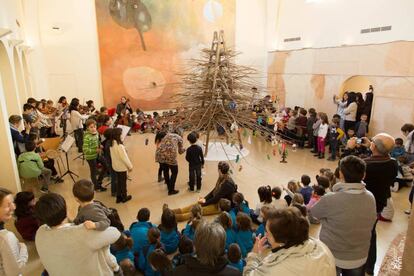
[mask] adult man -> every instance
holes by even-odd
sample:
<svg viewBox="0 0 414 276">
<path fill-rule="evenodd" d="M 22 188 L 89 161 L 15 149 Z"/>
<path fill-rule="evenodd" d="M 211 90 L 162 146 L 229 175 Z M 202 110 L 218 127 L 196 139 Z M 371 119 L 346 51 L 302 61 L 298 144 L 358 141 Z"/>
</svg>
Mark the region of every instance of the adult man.
<svg viewBox="0 0 414 276">
<path fill-rule="evenodd" d="M 365 270 L 364 266 L 366 262 L 370 245 L 371 232 L 376 220 L 376 209 L 375 200 L 373 194 L 366 189 L 362 181 L 365 175 L 366 163 L 361 159 L 353 155 L 345 157 L 341 160 L 339 165 L 341 181 L 333 186 L 333 192 L 322 197 L 310 210 L 311 215 L 320 220 L 322 226 L 320 234 L 320 240 L 325 243 L 334 255 L 337 271 L 343 275 L 364 275 Z"/>
<path fill-rule="evenodd" d="M 114 275 L 113 267 L 112 269 L 108 263 L 109 246 L 118 240 L 120 233 L 115 227 L 108 227 L 105 231 L 87 230 L 84 224 L 76 225 L 67 222 L 67 212 L 65 200 L 62 196 L 54 193 L 43 195 L 36 204 L 35 209 L 36 216 L 45 224 L 40 227 L 36 234 L 36 247 L 42 263 L 50 275 L 72 276 L 75 275 L 102 276 L 100 275 L 110 276 Z"/>
<path fill-rule="evenodd" d="M 182 154 L 186 151 L 183 147 L 183 140 L 181 136 L 182 131 L 176 130 L 175 133 L 168 133 L 161 141 L 156 151 L 156 162 L 160 163 L 166 182 L 168 186 L 168 195 L 173 195 L 178 193 L 179 191 L 175 189 L 175 184 L 178 173 L 177 153 Z M 168 174 L 171 169 L 171 178 Z M 180 135 L 176 133 L 180 133 Z"/>
<path fill-rule="evenodd" d="M 367 190 L 373 193 L 376 201 L 376 207 L 377 215 L 381 213 L 387 203 L 387 198 L 391 197 L 390 187 L 394 182 L 398 172 L 398 165 L 397 161 L 391 158 L 389 154 L 394 147 L 395 141 L 393 137 L 385 133 L 380 133 L 374 137 L 370 143 L 366 142 L 366 146 L 370 148 L 372 155 L 364 160 L 367 163 L 365 180 Z M 376 261 L 376 224 L 375 222 L 372 232 L 370 248 L 365 268 L 367 274 L 373 275 Z"/>
</svg>

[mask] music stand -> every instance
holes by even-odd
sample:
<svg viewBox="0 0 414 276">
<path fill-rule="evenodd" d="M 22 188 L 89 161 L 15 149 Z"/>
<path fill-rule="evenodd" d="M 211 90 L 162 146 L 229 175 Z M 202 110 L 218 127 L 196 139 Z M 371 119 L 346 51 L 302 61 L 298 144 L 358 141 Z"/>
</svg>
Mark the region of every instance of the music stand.
<svg viewBox="0 0 414 276">
<path fill-rule="evenodd" d="M 56 137 L 52 138 L 44 138 L 42 142 L 41 146 L 44 150 L 47 158 L 55 160 L 58 167 L 59 175 L 62 175 L 60 163 L 64 166 L 60 155 L 58 152 L 59 147 L 61 140 L 64 140 L 60 137 Z"/>
<path fill-rule="evenodd" d="M 57 181 L 60 181 L 64 176 L 69 175 L 72 179 L 74 183 L 75 181 L 74 176 L 79 177 L 77 174 L 70 170 L 69 163 L 68 152 L 71 147 L 75 141 L 75 139 L 71 136 L 69 134 L 61 145 L 61 150 L 65 152 L 66 162 L 66 172 L 60 177 L 59 177 Z"/>
</svg>

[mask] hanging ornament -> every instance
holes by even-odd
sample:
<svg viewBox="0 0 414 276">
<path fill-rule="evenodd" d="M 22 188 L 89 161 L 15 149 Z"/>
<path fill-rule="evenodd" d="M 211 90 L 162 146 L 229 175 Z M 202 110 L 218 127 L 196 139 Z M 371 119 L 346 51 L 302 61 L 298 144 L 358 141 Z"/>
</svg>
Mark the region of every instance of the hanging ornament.
<svg viewBox="0 0 414 276">
<path fill-rule="evenodd" d="M 236 122 L 233 122 L 230 127 L 230 130 L 233 131 L 238 131 L 239 130 L 238 126 Z"/>
<path fill-rule="evenodd" d="M 262 124 L 263 120 L 262 116 L 259 116 L 257 120 L 258 125 L 259 124 Z"/>
<path fill-rule="evenodd" d="M 238 172 L 242 171 L 243 168 L 242 165 L 240 165 L 238 170 L 240 171 Z"/>
<path fill-rule="evenodd" d="M 233 139 L 231 142 L 231 146 L 232 148 L 235 144 L 235 141 Z"/>
<path fill-rule="evenodd" d="M 255 138 L 256 134 L 256 130 L 253 130 L 253 135 Z"/>
<path fill-rule="evenodd" d="M 247 143 L 248 141 L 248 144 L 252 144 L 251 136 L 249 136 L 248 139 Z"/>
<path fill-rule="evenodd" d="M 267 154 L 267 159 L 270 160 L 270 156 L 271 155 Z"/>
<path fill-rule="evenodd" d="M 149 141 L 149 139 L 147 137 L 145 140 L 145 145 L 148 145 Z"/>
<path fill-rule="evenodd" d="M 246 129 L 244 127 L 243 132 L 243 136 L 246 137 L 248 136 L 248 133 Z"/>
<path fill-rule="evenodd" d="M 276 133 L 278 130 L 278 125 L 276 122 L 274 125 L 274 128 L 273 128 Z"/>
<path fill-rule="evenodd" d="M 231 169 L 229 170 L 230 174 L 233 174 L 233 171 Z"/>
<path fill-rule="evenodd" d="M 236 157 L 236 163 L 238 163 L 240 159 L 240 156 L 238 154 Z"/>
</svg>

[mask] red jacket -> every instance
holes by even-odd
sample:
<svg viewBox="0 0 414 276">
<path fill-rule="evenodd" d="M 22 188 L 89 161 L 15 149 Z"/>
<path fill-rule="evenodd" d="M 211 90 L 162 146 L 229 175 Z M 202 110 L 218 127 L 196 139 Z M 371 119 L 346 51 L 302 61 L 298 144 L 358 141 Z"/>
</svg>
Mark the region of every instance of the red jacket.
<svg viewBox="0 0 414 276">
<path fill-rule="evenodd" d="M 34 241 L 36 232 L 37 231 L 39 227 L 39 223 L 37 219 L 36 219 L 32 216 L 25 216 L 27 217 L 20 218 L 15 221 L 15 226 L 17 230 L 20 234 L 24 240 L 30 241 Z"/>
</svg>

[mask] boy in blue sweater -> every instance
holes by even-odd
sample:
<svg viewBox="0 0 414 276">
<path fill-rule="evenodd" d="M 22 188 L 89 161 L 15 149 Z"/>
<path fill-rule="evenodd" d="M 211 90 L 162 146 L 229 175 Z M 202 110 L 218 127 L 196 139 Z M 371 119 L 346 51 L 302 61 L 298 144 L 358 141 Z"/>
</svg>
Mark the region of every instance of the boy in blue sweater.
<svg viewBox="0 0 414 276">
<path fill-rule="evenodd" d="M 238 244 L 234 243 L 229 246 L 229 247 L 227 255 L 229 262 L 229 266 L 231 266 L 237 269 L 241 272 L 243 272 L 243 269 L 246 264 L 245 259 L 244 261 L 241 257 L 241 250 Z"/>
<path fill-rule="evenodd" d="M 146 276 L 150 276 L 159 275 L 153 269 L 150 263 L 149 262 L 149 258 L 148 258 L 155 249 L 162 248 L 162 245 L 160 241 L 160 232 L 158 228 L 152 228 L 148 230 L 147 236 L 149 243 L 148 245 L 144 246 L 141 250 L 139 254 L 138 262 L 136 265 L 144 274 Z"/>
<path fill-rule="evenodd" d="M 302 175 L 301 180 L 302 185 L 303 183 L 303 187 L 302 187 L 299 192 L 303 195 L 305 205 L 307 205 L 311 198 L 313 191 L 312 187 L 310 187 L 310 183 L 311 181 L 310 177 L 307 175 Z"/>
<path fill-rule="evenodd" d="M 236 234 L 236 239 L 237 243 L 240 247 L 242 254 L 242 255 L 244 259 L 251 250 L 252 250 L 253 246 L 253 240 L 254 236 L 252 230 L 251 224 L 252 224 L 250 216 L 244 213 L 240 212 L 239 213 L 236 218 L 237 222 L 238 230 Z"/>
<path fill-rule="evenodd" d="M 161 234 L 161 242 L 163 245 L 167 254 L 170 254 L 176 251 L 178 247 L 178 244 L 180 239 L 180 235 L 177 229 L 177 223 L 176 219 L 175 214 L 172 210 L 168 208 L 164 208 L 161 218 L 161 225 L 158 226 L 159 229 Z"/>
<path fill-rule="evenodd" d="M 226 232 L 226 244 L 225 248 L 227 251 L 230 245 L 231 244 L 236 242 L 236 234 L 233 229 L 232 226 L 232 221 L 230 215 L 225 211 L 224 211 L 218 216 L 217 221 L 225 230 Z"/>
<path fill-rule="evenodd" d="M 138 212 L 137 217 L 137 221 L 131 224 L 130 229 L 131 237 L 133 241 L 133 250 L 134 254 L 138 254 L 142 249 L 144 247 L 148 245 L 149 243 L 147 235 L 149 229 L 156 227 L 156 225 L 155 225 L 150 222 L 149 223 L 150 215 L 150 210 L 147 208 L 141 208 Z"/>
</svg>

